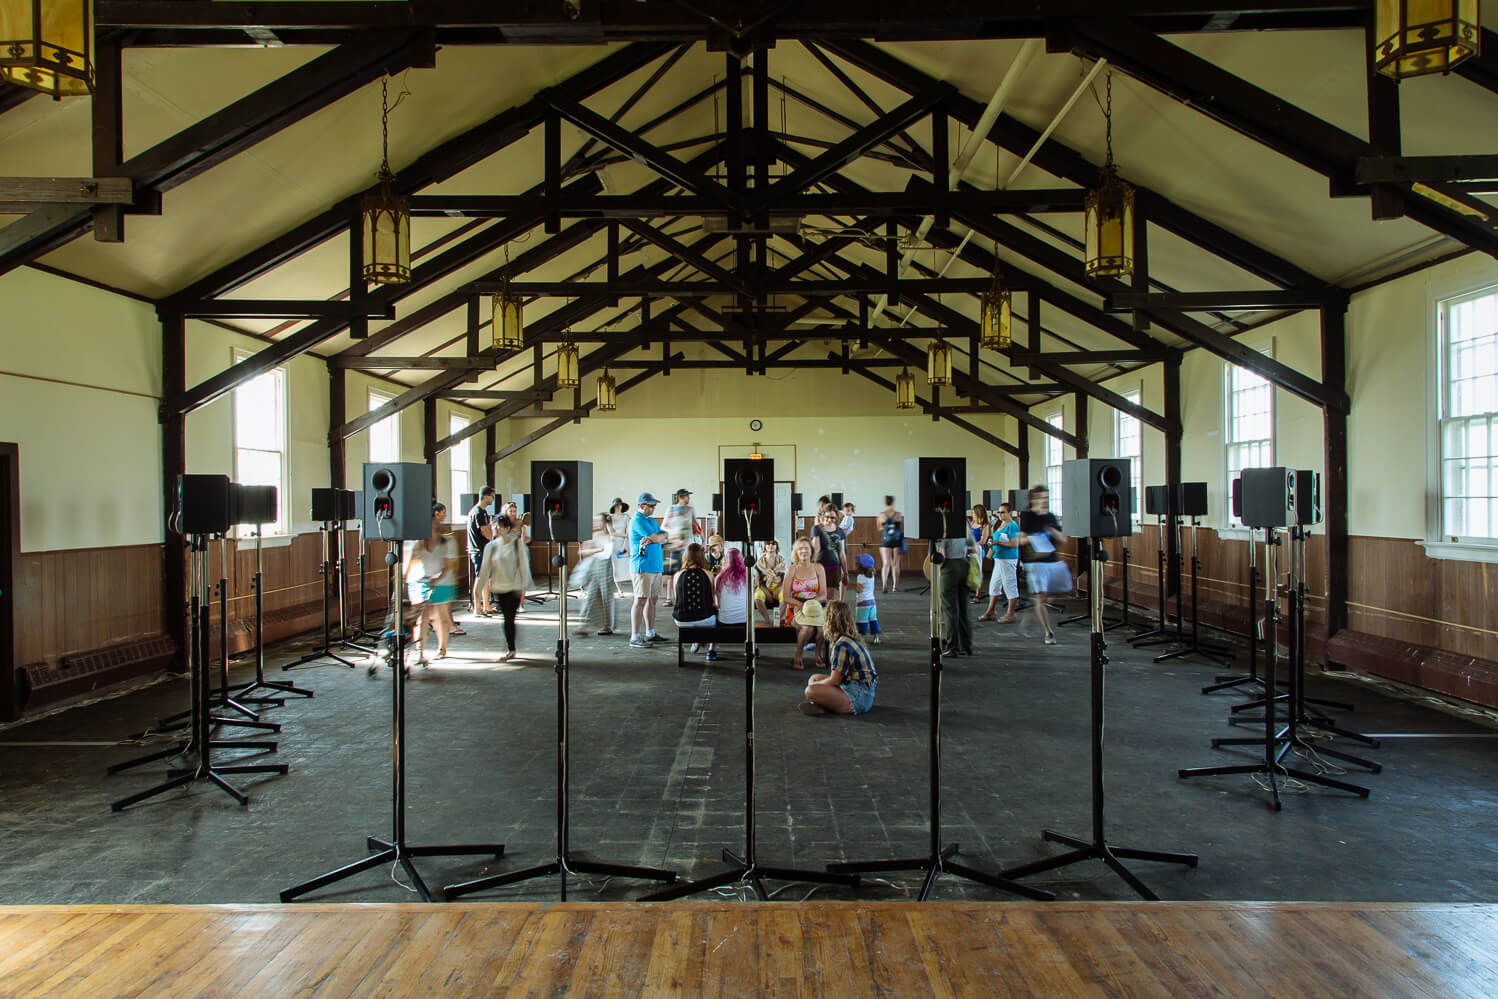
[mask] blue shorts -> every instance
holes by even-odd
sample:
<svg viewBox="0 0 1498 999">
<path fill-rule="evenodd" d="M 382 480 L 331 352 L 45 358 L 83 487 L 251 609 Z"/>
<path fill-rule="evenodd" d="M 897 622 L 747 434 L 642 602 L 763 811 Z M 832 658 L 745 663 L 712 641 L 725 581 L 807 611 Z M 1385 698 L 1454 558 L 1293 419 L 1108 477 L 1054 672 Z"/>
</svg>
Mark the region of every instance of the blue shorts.
<svg viewBox="0 0 1498 999">
<path fill-rule="evenodd" d="M 868 712 L 871 708 L 873 703 L 877 681 L 873 684 L 866 684 L 855 682 L 844 682 L 840 688 L 848 697 L 855 715 Z"/>
</svg>

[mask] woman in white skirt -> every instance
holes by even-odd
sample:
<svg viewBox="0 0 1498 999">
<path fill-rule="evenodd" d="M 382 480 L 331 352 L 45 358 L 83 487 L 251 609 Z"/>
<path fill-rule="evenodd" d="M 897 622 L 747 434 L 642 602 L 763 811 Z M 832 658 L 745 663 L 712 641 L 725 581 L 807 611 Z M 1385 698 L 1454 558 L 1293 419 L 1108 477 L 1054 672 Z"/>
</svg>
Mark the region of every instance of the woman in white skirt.
<svg viewBox="0 0 1498 999">
<path fill-rule="evenodd" d="M 1025 563 L 1027 585 L 1034 598 L 1035 615 L 1044 632 L 1045 645 L 1053 645 L 1057 642 L 1046 613 L 1046 603 L 1049 596 L 1071 593 L 1072 585 L 1069 569 L 1057 550 L 1067 540 L 1056 517 L 1049 512 L 1049 494 L 1046 486 L 1035 486 L 1028 493 L 1029 509 L 1020 514 L 1020 559 Z"/>
<path fill-rule="evenodd" d="M 576 634 L 583 636 L 590 634 L 590 629 L 596 628 L 598 636 L 614 634 L 615 617 L 612 558 L 614 550 L 614 542 L 604 515 L 598 514 L 593 517 L 591 539 L 578 546 L 579 561 L 571 583 L 582 591 L 582 601 Z"/>
</svg>

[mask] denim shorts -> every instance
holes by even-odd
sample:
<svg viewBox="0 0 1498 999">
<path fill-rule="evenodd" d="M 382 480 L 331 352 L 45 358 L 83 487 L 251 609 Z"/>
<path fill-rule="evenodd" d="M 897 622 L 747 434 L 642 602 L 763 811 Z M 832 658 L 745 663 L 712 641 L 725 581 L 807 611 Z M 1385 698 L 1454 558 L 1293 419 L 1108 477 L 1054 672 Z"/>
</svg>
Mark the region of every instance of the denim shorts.
<svg viewBox="0 0 1498 999">
<path fill-rule="evenodd" d="M 866 684 L 855 682 L 843 682 L 840 689 L 849 697 L 854 715 L 868 712 L 872 706 L 877 682 L 870 684 Z"/>
</svg>

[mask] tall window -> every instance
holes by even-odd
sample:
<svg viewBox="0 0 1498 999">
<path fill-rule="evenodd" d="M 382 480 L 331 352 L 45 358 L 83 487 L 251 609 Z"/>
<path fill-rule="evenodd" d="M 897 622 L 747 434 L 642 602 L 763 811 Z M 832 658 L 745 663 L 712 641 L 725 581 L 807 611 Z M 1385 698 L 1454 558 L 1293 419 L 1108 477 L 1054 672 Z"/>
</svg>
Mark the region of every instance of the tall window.
<svg viewBox="0 0 1498 999">
<path fill-rule="evenodd" d="M 233 392 L 234 460 L 234 481 L 244 485 L 273 486 L 277 489 L 278 507 L 278 522 L 258 528 L 267 536 L 287 534 L 288 490 L 286 480 L 286 398 L 284 369 L 276 368 L 236 387 Z M 251 537 L 257 529 L 254 525 L 241 525 L 236 528 L 236 537 Z M 251 356 L 248 352 L 235 352 L 235 362 Z"/>
<path fill-rule="evenodd" d="M 1060 518 L 1062 514 L 1062 465 L 1064 458 L 1062 441 L 1054 436 L 1045 435 L 1045 479 L 1049 494 L 1049 507 L 1051 512 Z M 1046 418 L 1047 423 L 1058 429 L 1064 429 L 1063 413 L 1059 410 L 1052 415 Z"/>
<path fill-rule="evenodd" d="M 1447 540 L 1498 541 L 1498 291 L 1488 289 L 1480 293 L 1440 302 L 1439 313 L 1441 390 L 1439 404 L 1440 464 L 1440 533 Z"/>
<path fill-rule="evenodd" d="M 1122 411 L 1114 410 L 1114 453 L 1116 457 L 1130 459 L 1134 519 L 1139 518 L 1142 501 L 1142 443 L 1141 424 L 1136 418 Z M 1136 390 L 1121 393 L 1125 399 L 1136 405 L 1141 404 L 1141 390 Z"/>
<path fill-rule="evenodd" d="M 471 454 L 470 441 L 465 439 L 449 449 L 450 478 L 451 482 L 450 487 L 451 501 L 449 506 L 450 520 L 457 522 L 466 518 L 467 511 L 461 503 L 461 495 L 471 491 L 470 480 L 470 460 Z M 449 434 L 457 434 L 467 427 L 468 420 L 462 416 L 450 415 Z"/>
<path fill-rule="evenodd" d="M 1231 496 L 1232 483 L 1245 468 L 1271 467 L 1274 461 L 1273 436 L 1273 388 L 1266 379 L 1242 367 L 1228 363 L 1226 379 L 1226 432 L 1227 482 L 1224 496 Z M 1242 526 L 1239 519 L 1232 516 L 1230 503 L 1223 503 L 1228 512 L 1227 522 L 1231 526 Z"/>
<path fill-rule="evenodd" d="M 369 428 L 369 461 L 373 463 L 392 463 L 400 461 L 399 413 L 394 413 Z M 368 395 L 369 411 L 374 411 L 393 400 L 393 395 L 371 390 Z"/>
</svg>

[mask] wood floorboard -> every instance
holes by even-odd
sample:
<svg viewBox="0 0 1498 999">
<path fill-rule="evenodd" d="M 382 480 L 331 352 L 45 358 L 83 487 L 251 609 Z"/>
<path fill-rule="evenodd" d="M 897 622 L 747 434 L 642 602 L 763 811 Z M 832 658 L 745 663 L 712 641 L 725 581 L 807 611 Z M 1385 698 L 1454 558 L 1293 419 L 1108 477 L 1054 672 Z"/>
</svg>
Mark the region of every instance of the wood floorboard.
<svg viewBox="0 0 1498 999">
<path fill-rule="evenodd" d="M 0 909 L 0 996 L 279 996 L 313 997 L 500 996 L 950 996 L 1041 995 L 1066 999 L 1183 996 L 1489 997 L 1498 978 L 1498 906 L 1344 903 L 786 903 L 689 902 L 668 904 L 542 903 L 166 907 L 17 907 Z"/>
</svg>

